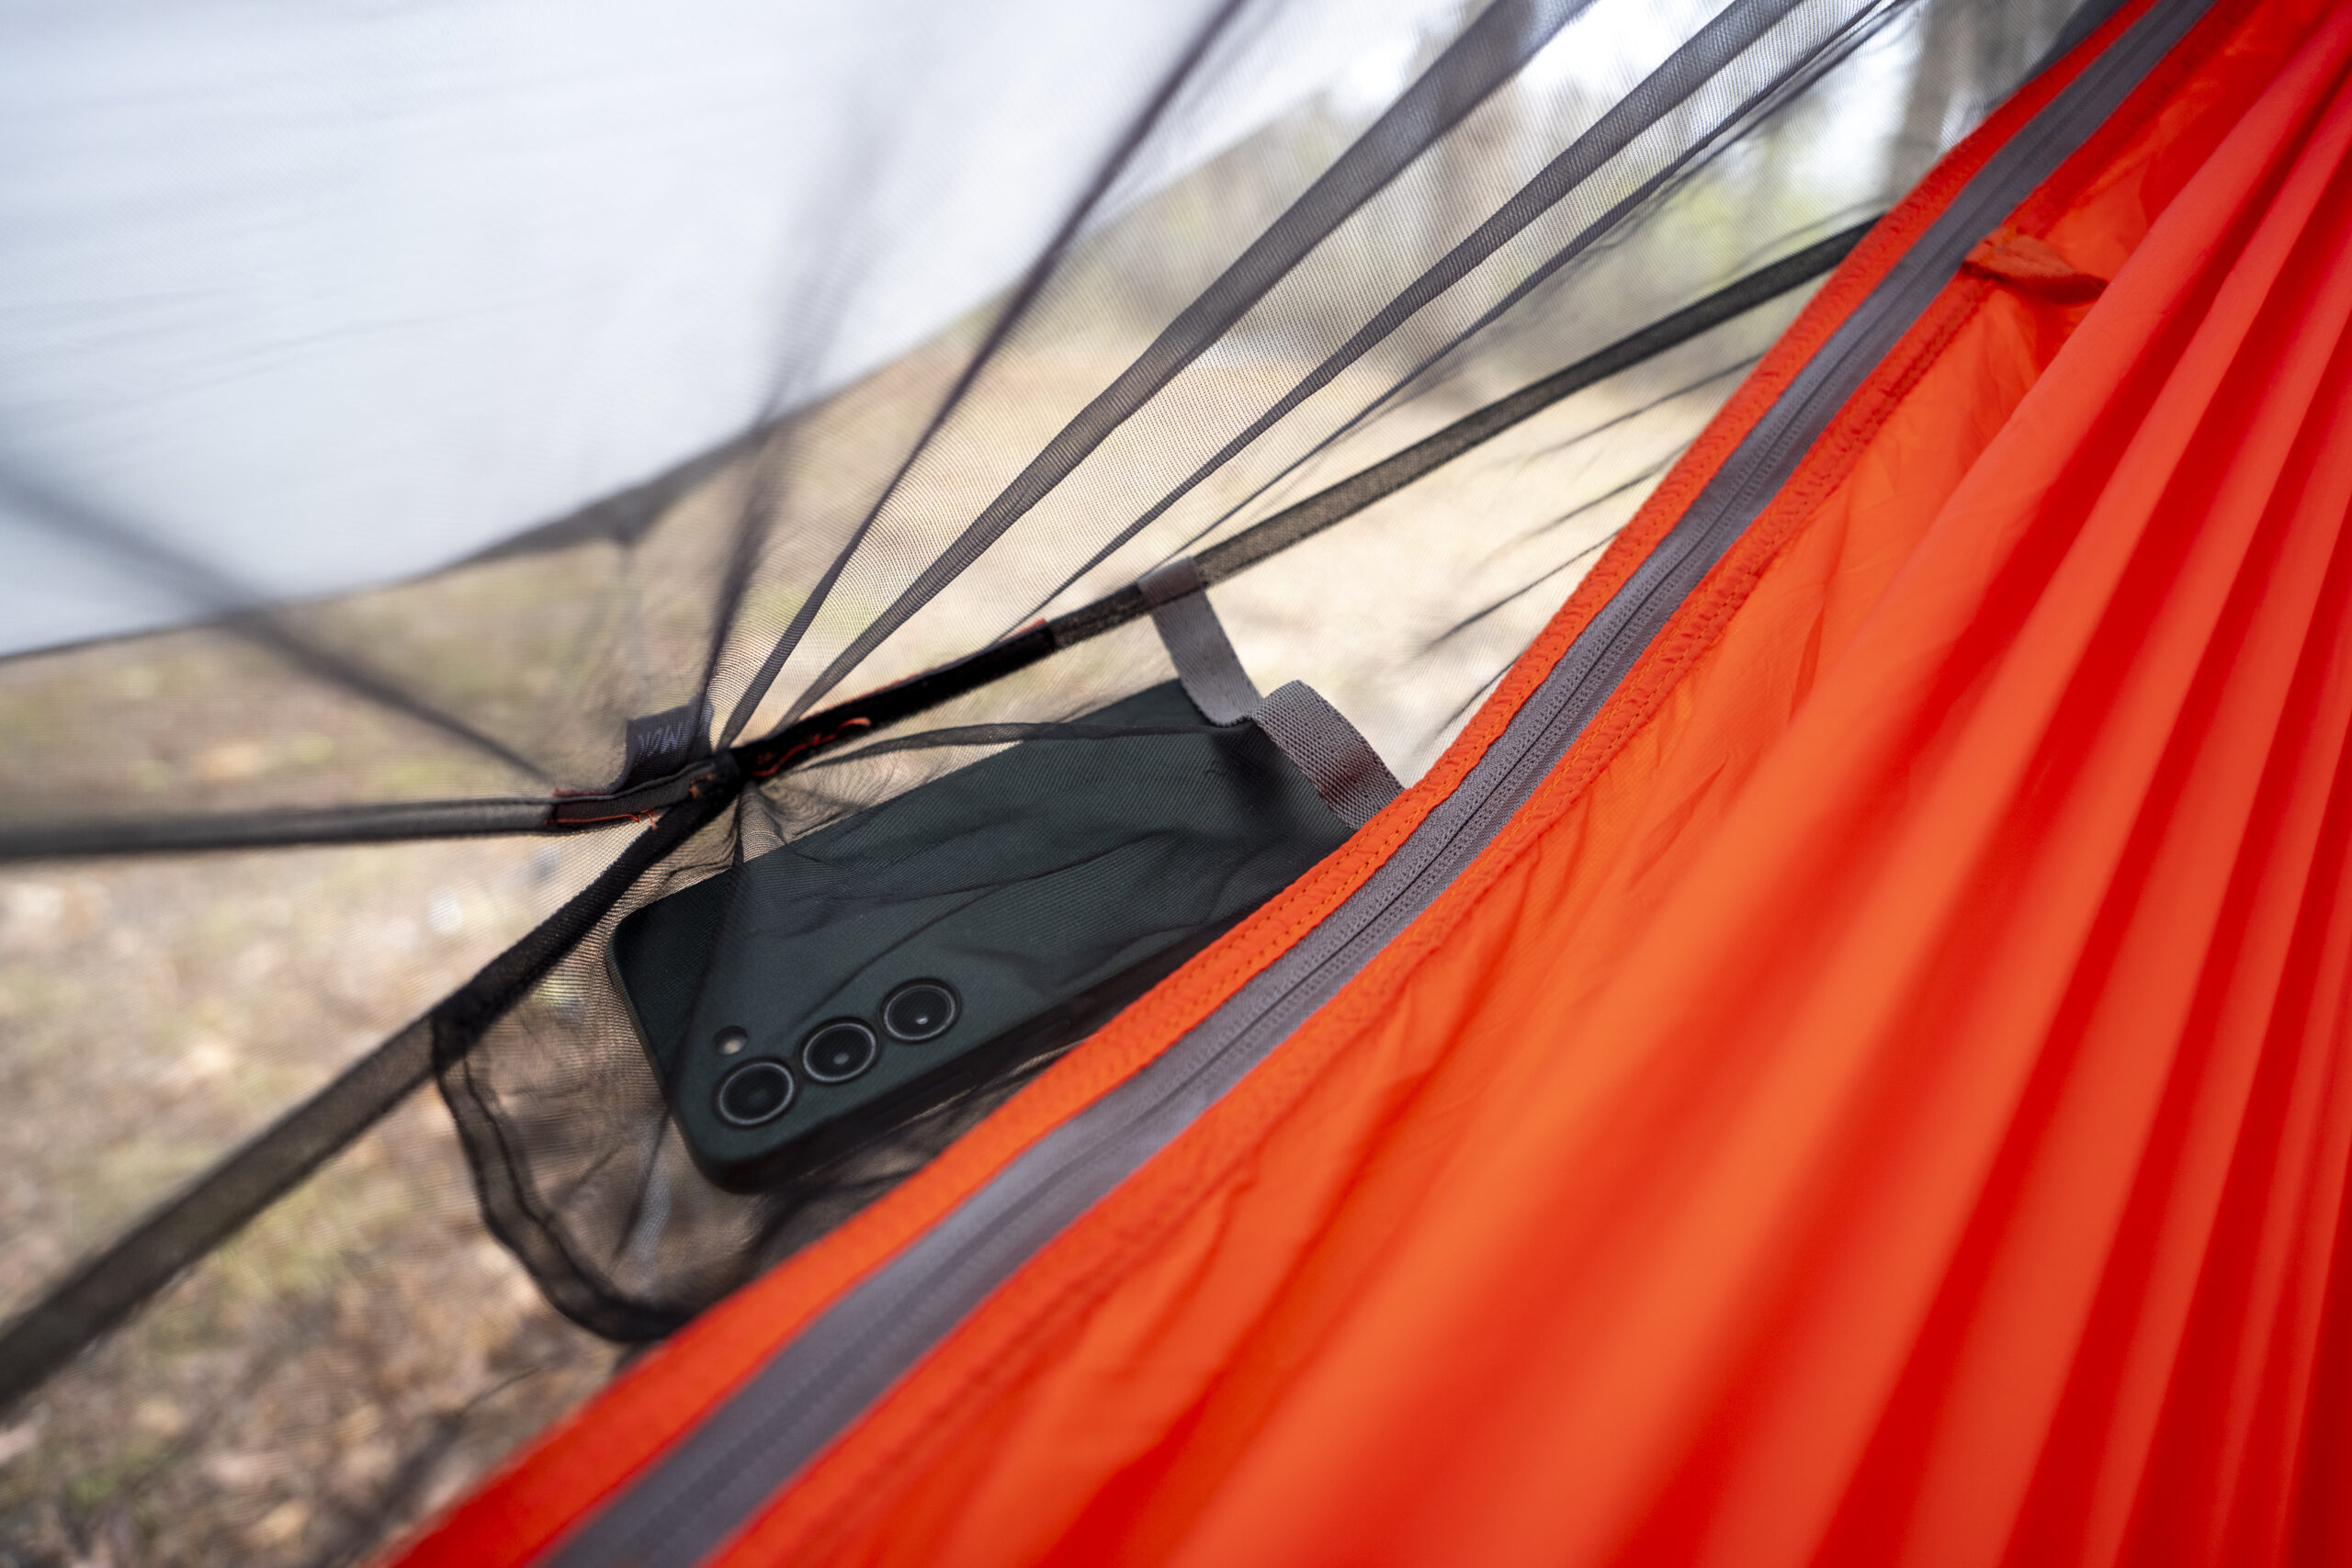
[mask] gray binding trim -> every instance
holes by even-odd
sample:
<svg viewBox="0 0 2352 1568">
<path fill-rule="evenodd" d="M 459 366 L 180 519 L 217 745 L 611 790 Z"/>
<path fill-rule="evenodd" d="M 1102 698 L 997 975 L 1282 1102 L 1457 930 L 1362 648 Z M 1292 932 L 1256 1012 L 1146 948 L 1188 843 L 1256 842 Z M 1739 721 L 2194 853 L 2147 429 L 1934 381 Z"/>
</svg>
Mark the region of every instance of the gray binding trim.
<svg viewBox="0 0 2352 1568">
<path fill-rule="evenodd" d="M 1259 705 L 1251 717 L 1312 783 L 1319 796 L 1351 828 L 1361 828 L 1401 792 L 1402 786 L 1361 733 L 1326 700 L 1303 682 L 1287 682 Z"/>
<path fill-rule="evenodd" d="M 1233 724 L 1251 716 L 1261 702 L 1259 692 L 1242 666 L 1205 592 L 1200 570 L 1191 557 L 1181 557 L 1148 572 L 1136 582 L 1187 696 L 1213 724 Z"/>
<path fill-rule="evenodd" d="M 2206 11 L 2211 0 L 2161 0 L 2004 146 L 1831 338 L 1520 708 L 1464 779 L 1352 896 L 1151 1064 L 1045 1136 L 788 1341 L 705 1420 L 540 1560 L 565 1568 L 610 1568 L 647 1561 L 693 1562 L 713 1551 L 1030 1258 L 1180 1134 L 1370 963 L 1483 852 L 1566 752 L 1683 598 L 1774 494 L 1812 442 L 1951 277 L 1968 250 L 2058 167 Z"/>
</svg>

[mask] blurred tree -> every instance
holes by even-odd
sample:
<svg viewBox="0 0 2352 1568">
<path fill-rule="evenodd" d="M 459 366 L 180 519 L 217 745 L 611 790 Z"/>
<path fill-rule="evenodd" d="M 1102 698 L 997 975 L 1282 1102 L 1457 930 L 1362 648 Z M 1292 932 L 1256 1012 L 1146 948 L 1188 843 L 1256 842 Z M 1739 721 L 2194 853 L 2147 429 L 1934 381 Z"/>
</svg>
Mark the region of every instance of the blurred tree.
<svg viewBox="0 0 2352 1568">
<path fill-rule="evenodd" d="M 2011 91 L 2056 39 L 2075 6 L 2075 0 L 1928 0 L 1902 121 L 1894 141 L 1890 186 L 1907 191 L 1965 128 L 1973 126 L 1993 104 Z"/>
</svg>

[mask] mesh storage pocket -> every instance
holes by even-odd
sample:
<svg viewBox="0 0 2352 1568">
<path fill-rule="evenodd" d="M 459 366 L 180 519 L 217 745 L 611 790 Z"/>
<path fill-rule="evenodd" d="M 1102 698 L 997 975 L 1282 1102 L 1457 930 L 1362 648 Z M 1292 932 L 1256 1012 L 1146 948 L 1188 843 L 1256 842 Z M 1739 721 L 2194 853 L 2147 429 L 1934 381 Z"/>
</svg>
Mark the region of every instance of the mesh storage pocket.
<svg viewBox="0 0 2352 1568">
<path fill-rule="evenodd" d="M 473 1039 L 453 1020 L 435 1039 L 441 1085 L 466 1134 L 493 1224 L 569 1314 L 615 1338 L 653 1337 L 888 1188 L 1067 1049 L 1341 842 L 1351 829 L 1258 724 L 1211 725 L 1174 682 L 1164 682 L 1071 723 L 1027 727 L 1033 737 L 810 832 L 779 841 L 758 790 L 659 867 L 560 965 Z"/>
</svg>

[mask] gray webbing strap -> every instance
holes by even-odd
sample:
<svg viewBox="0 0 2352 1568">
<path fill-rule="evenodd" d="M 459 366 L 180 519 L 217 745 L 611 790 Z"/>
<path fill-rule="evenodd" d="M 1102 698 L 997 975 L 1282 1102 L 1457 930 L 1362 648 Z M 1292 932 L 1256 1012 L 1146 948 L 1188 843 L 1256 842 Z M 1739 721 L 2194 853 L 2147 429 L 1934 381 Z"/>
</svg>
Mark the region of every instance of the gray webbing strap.
<svg viewBox="0 0 2352 1568">
<path fill-rule="evenodd" d="M 1293 681 L 1261 702 L 1251 717 L 1313 784 L 1319 796 L 1351 828 L 1360 828 L 1401 792 L 1401 785 L 1361 733 L 1326 700 L 1304 682 Z"/>
<path fill-rule="evenodd" d="M 1260 694 L 1241 664 L 1205 593 L 1200 571 L 1191 557 L 1182 557 L 1153 570 L 1137 581 L 1186 694 L 1214 724 L 1232 724 L 1250 716 L 1259 705 Z"/>
<path fill-rule="evenodd" d="M 1137 581 L 1188 698 L 1213 722 L 1225 725 L 1252 718 L 1312 783 L 1319 796 L 1351 827 L 1360 827 L 1402 790 L 1400 784 L 1358 730 L 1321 696 L 1303 682 L 1293 682 L 1261 700 L 1207 598 L 1199 567 L 1188 557 L 1165 563 Z"/>
</svg>

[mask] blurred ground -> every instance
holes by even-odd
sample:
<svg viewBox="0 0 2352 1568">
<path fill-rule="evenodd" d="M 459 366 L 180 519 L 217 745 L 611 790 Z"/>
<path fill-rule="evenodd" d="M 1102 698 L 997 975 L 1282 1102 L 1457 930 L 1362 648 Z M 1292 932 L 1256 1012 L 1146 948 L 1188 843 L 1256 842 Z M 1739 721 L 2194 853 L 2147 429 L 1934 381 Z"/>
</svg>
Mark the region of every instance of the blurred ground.
<svg viewBox="0 0 2352 1568">
<path fill-rule="evenodd" d="M 455 1490 L 603 1381 L 616 1352 L 559 1318 L 481 1224 L 447 1114 L 428 1089 L 0 1423 L 0 1564 L 321 1564 L 349 1562 Z M 0 877 L 0 1313 L 11 1313 L 63 1269 L 446 991 L 574 887 L 588 857 L 530 840 L 24 866 Z"/>
</svg>

